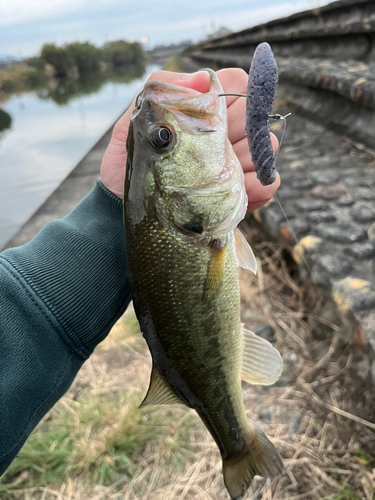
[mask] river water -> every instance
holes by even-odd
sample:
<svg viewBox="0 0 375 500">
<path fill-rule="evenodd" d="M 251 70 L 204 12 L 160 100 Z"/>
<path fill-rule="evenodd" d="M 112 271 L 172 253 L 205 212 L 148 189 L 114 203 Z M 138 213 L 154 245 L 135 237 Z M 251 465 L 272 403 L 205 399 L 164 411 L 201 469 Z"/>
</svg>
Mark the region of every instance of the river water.
<svg viewBox="0 0 375 500">
<path fill-rule="evenodd" d="M 122 82 L 127 78 L 120 78 L 100 83 L 89 90 L 89 94 L 68 95 L 70 90 L 60 94 L 58 89 L 54 91 L 53 99 L 45 91 L 31 92 L 13 96 L 0 106 L 0 247 L 1 249 L 70 172 L 79 161 L 128 106 L 150 73 L 160 67 L 150 64 L 144 74 L 127 83 Z"/>
</svg>

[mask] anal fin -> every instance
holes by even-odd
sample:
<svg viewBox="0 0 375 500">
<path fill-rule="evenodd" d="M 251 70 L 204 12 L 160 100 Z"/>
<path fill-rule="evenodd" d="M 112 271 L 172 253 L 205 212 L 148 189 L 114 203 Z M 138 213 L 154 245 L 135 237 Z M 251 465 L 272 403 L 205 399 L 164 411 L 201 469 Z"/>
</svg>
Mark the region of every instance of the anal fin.
<svg viewBox="0 0 375 500">
<path fill-rule="evenodd" d="M 242 327 L 244 347 L 243 350 L 242 379 L 250 384 L 263 385 L 271 385 L 278 379 L 281 374 L 283 367 L 283 360 L 278 350 L 274 348 L 270 342 L 258 336 L 253 332 Z"/>
<path fill-rule="evenodd" d="M 176 403 L 183 404 L 181 400 L 175 393 L 168 382 L 161 376 L 157 369 L 153 366 L 150 379 L 150 384 L 146 396 L 139 407 L 140 408 L 147 406 L 163 404 L 172 404 Z"/>
</svg>

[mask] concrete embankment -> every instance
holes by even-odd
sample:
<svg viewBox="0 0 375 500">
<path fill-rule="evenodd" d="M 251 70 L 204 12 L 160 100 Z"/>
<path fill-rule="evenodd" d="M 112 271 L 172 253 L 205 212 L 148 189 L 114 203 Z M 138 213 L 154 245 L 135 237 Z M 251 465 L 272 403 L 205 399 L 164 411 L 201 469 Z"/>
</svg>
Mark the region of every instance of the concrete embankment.
<svg viewBox="0 0 375 500">
<path fill-rule="evenodd" d="M 353 344 L 353 378 L 374 388 L 375 382 L 375 78 L 375 4 L 372 0 L 341 0 L 323 7 L 310 10 L 189 47 L 183 54 L 191 63 L 216 69 L 232 66 L 248 71 L 252 54 L 259 43 L 266 41 L 271 44 L 279 67 L 280 84 L 275 112 L 282 113 L 291 112 L 278 161 L 282 184 L 278 195 L 284 210 L 283 212 L 276 199 L 256 212 L 256 217 L 266 231 L 289 249 L 303 276 L 315 286 L 326 302 L 325 313 L 327 320 L 340 321 L 342 342 L 346 345 Z M 279 124 L 279 138 L 282 132 Z"/>
</svg>

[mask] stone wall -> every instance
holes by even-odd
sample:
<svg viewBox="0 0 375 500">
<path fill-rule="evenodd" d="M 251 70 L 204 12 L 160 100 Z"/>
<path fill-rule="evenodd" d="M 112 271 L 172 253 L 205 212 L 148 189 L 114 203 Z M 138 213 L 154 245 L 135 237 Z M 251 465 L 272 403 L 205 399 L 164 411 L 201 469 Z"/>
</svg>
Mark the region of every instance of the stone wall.
<svg viewBox="0 0 375 500">
<path fill-rule="evenodd" d="M 375 120 L 373 112 L 375 108 L 375 2 L 371 0 L 340 0 L 329 5 L 273 21 L 241 31 L 219 39 L 203 42 L 188 48 L 184 53 L 201 64 L 219 67 L 238 66 L 248 71 L 252 55 L 257 45 L 263 41 L 269 42 L 275 55 L 279 69 L 280 82 L 290 84 L 288 100 L 302 109 L 314 114 L 328 125 L 350 135 L 358 140 L 375 149 Z"/>
<path fill-rule="evenodd" d="M 354 373 L 358 378 L 373 386 L 375 382 L 375 150 L 375 67 L 375 2 L 371 0 L 341 0 L 323 7 L 300 13 L 189 47 L 183 56 L 200 65 L 217 69 L 230 66 L 240 67 L 248 71 L 255 47 L 264 40 L 270 43 L 279 67 L 280 84 L 275 112 L 284 114 L 291 111 L 278 161 L 282 184 L 278 194 L 283 210 L 276 199 L 256 212 L 255 216 L 268 232 L 286 246 L 300 267 L 301 274 L 327 298 L 326 315 L 330 312 L 341 321 L 343 342 L 353 344 Z M 278 121 L 275 132 L 280 139 L 282 123 Z"/>
</svg>

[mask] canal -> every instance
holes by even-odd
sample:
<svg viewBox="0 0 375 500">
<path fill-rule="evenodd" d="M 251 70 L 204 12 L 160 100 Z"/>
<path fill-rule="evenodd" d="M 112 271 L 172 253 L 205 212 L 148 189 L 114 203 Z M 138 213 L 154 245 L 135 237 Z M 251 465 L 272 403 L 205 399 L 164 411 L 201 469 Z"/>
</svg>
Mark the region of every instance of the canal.
<svg viewBox="0 0 375 500">
<path fill-rule="evenodd" d="M 108 77 L 102 77 L 98 80 L 92 80 L 79 87 L 68 84 L 12 96 L 0 105 L 0 249 L 8 241 L 72 170 L 83 156 L 126 109 L 143 84 L 148 75 L 160 66 L 150 65 L 141 70 Z"/>
</svg>

